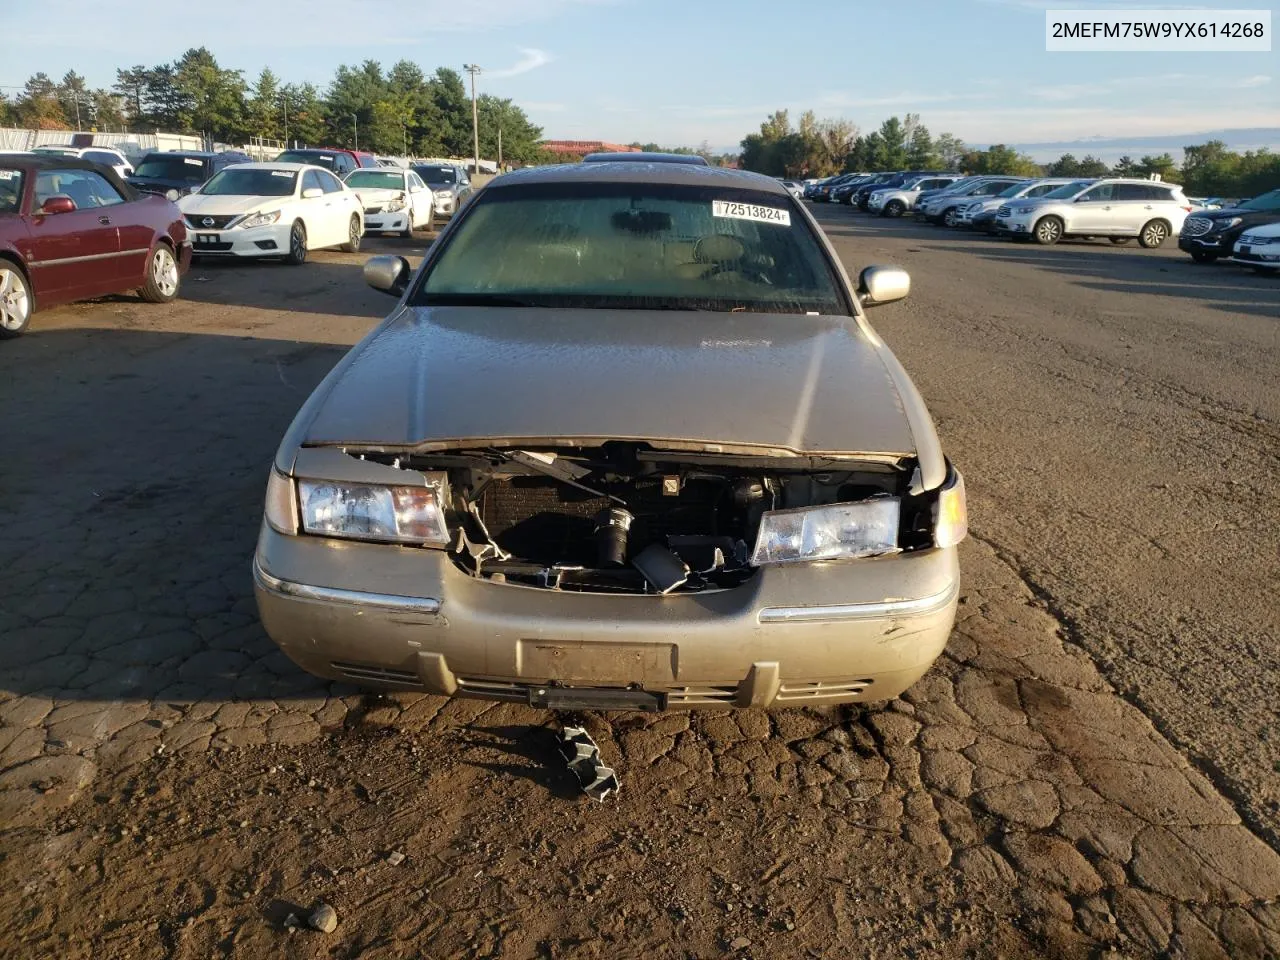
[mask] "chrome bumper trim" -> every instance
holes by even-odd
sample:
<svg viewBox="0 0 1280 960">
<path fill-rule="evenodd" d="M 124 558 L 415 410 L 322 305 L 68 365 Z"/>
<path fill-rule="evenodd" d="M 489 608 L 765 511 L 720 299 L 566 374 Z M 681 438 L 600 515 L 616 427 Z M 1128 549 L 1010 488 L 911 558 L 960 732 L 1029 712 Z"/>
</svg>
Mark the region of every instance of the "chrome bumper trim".
<svg viewBox="0 0 1280 960">
<path fill-rule="evenodd" d="M 255 556 L 253 563 L 253 575 L 256 584 L 266 591 L 287 598 L 326 602 L 381 609 L 401 613 L 425 615 L 437 615 L 442 603 L 437 599 L 391 595 L 318 586 L 299 583 L 278 578 L 264 570 Z"/>
<path fill-rule="evenodd" d="M 761 623 L 830 622 L 922 616 L 933 613 L 946 607 L 959 593 L 959 583 L 957 579 L 943 590 L 934 595 L 913 599 L 802 607 L 773 607 L 760 609 L 757 620 Z"/>
</svg>

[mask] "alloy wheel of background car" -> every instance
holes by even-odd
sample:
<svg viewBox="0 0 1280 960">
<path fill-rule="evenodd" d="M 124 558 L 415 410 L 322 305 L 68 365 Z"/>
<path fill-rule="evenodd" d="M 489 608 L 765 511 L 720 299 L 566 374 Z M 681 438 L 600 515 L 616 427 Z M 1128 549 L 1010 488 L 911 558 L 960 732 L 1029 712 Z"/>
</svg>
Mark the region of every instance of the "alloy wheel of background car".
<svg viewBox="0 0 1280 960">
<path fill-rule="evenodd" d="M 905 211 L 904 204 L 898 200 L 892 200 L 884 207 L 884 214 L 890 217 L 901 217 Z"/>
<path fill-rule="evenodd" d="M 344 252 L 353 253 L 358 252 L 361 242 L 362 234 L 359 216 L 353 215 L 350 220 L 348 233 L 349 239 L 347 243 L 342 244 L 341 248 Z M 411 209 L 407 215 L 411 219 L 412 216 Z"/>
<path fill-rule="evenodd" d="M 1139 244 L 1146 248 L 1158 248 L 1164 243 L 1169 234 L 1168 228 L 1163 221 L 1156 220 L 1150 222 L 1144 226 L 1139 236 Z"/>
<path fill-rule="evenodd" d="M 140 297 L 148 302 L 163 303 L 173 300 L 177 295 L 180 283 L 180 275 L 177 263 L 169 247 L 161 243 L 153 251 L 149 260 L 146 283 L 139 290 Z"/>
<path fill-rule="evenodd" d="M 301 221 L 296 221 L 291 230 L 289 244 L 289 252 L 286 258 L 286 262 L 292 265 L 300 265 L 304 263 L 307 257 L 307 239 L 305 227 Z"/>
<path fill-rule="evenodd" d="M 23 274 L 15 267 L 0 262 L 0 338 L 9 338 L 16 337 L 23 333 L 28 325 L 32 309 L 31 298 Z"/>
<path fill-rule="evenodd" d="M 1045 217 L 1035 225 L 1034 236 L 1037 242 L 1044 245 L 1051 245 L 1056 243 L 1061 239 L 1063 231 L 1062 222 L 1055 217 Z"/>
<path fill-rule="evenodd" d="M 943 224 L 948 227 L 954 227 L 956 224 L 957 211 L 955 207 L 949 207 L 944 213 L 942 219 Z"/>
</svg>

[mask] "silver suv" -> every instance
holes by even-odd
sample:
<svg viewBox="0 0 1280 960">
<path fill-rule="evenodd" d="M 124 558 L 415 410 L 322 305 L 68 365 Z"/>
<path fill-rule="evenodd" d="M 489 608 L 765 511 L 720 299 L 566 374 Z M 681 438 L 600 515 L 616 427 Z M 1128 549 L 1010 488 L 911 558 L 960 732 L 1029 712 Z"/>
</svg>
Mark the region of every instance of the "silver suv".
<svg viewBox="0 0 1280 960">
<path fill-rule="evenodd" d="M 1171 236 L 1177 235 L 1192 207 L 1179 185 L 1150 180 L 1108 178 L 1074 181 L 1035 200 L 1016 200 L 1002 205 L 997 212 L 997 229 L 1002 233 L 1048 245 L 1070 236 L 1107 237 L 1114 243 L 1123 244 L 1136 237 L 1142 247 L 1159 247 Z"/>
</svg>

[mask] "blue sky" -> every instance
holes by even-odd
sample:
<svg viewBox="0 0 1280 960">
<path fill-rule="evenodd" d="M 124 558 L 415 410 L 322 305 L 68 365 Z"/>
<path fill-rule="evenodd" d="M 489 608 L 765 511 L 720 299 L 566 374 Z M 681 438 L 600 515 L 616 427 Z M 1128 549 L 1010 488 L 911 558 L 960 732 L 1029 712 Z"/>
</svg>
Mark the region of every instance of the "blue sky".
<svg viewBox="0 0 1280 960">
<path fill-rule="evenodd" d="M 1227 128 L 1280 128 L 1280 53 L 1045 53 L 1044 9 L 1175 7 L 1180 4 L 1102 0 L 829 0 L 803 5 L 755 0 L 213 0 L 198 16 L 132 17 L 125 7 L 80 0 L 15 4 L 5 14 L 5 55 L 0 61 L 0 86 L 17 86 L 38 69 L 56 78 L 75 67 L 95 86 L 111 84 L 116 66 L 171 61 L 190 46 L 207 45 L 225 66 L 243 68 L 250 79 L 266 64 L 287 80 L 326 83 L 338 63 L 411 58 L 427 69 L 473 62 L 486 67 L 479 89 L 518 101 L 550 137 L 731 147 L 774 109 L 815 110 L 819 117 L 844 117 L 869 130 L 893 113 L 918 112 L 933 132 L 949 131 L 970 143 L 1069 141 L 1093 137 L 1172 135 Z M 1228 0 L 1197 5 L 1208 9 L 1270 8 L 1280 29 L 1274 1 Z"/>
</svg>

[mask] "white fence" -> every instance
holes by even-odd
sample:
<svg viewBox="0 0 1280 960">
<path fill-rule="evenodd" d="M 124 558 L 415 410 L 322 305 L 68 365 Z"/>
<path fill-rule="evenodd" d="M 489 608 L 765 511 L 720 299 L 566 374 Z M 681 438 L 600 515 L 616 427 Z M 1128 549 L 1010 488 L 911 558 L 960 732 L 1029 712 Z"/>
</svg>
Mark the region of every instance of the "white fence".
<svg viewBox="0 0 1280 960">
<path fill-rule="evenodd" d="M 62 130 L 39 130 L 16 128 L 0 128 L 0 150 L 17 151 L 27 151 L 39 146 L 72 143 L 72 137 L 79 133 L 92 137 L 93 145 L 118 149 L 127 156 L 135 156 L 153 151 L 190 150 L 204 150 L 204 143 L 200 137 L 159 132 L 149 134 L 137 133 L 115 133 Z"/>
</svg>

